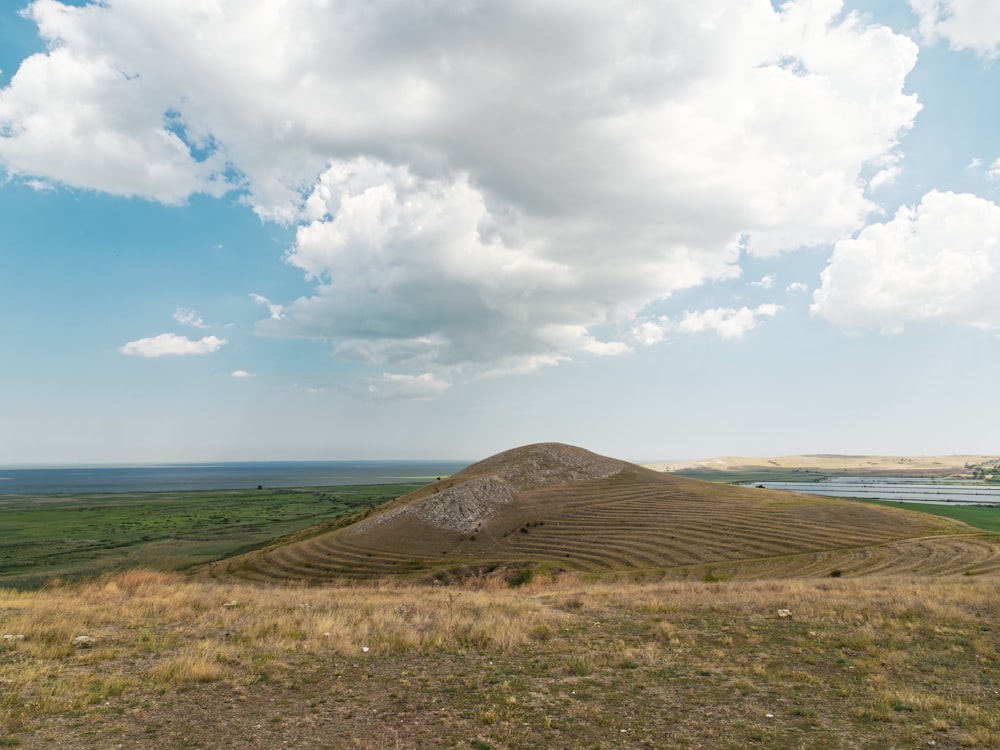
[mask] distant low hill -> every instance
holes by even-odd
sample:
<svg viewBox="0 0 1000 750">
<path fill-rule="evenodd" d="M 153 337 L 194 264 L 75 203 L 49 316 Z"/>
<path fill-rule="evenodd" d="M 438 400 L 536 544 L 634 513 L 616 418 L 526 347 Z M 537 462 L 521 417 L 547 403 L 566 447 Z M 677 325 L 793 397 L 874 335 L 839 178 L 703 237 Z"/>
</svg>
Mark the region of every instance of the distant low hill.
<svg viewBox="0 0 1000 750">
<path fill-rule="evenodd" d="M 661 461 L 643 465 L 654 470 L 672 472 L 726 472 L 739 473 L 780 470 L 831 473 L 844 473 L 907 476 L 972 476 L 973 467 L 996 464 L 997 456 L 973 455 L 916 456 L 894 456 L 815 454 L 802 454 L 771 457 L 749 457 L 725 456 L 706 459 Z"/>
<path fill-rule="evenodd" d="M 256 551 L 206 566 L 199 574 L 259 581 L 298 581 L 307 583 L 398 576 L 446 581 L 473 576 L 502 575 L 516 581 L 527 570 L 569 570 L 593 574 L 655 575 L 679 578 L 838 575 L 899 571 L 932 573 L 977 572 L 1000 567 L 1000 545 L 956 522 L 898 508 L 693 480 L 603 456 L 564 444 L 546 443 L 519 447 L 492 457 L 377 508 L 346 527 L 319 526 Z"/>
</svg>

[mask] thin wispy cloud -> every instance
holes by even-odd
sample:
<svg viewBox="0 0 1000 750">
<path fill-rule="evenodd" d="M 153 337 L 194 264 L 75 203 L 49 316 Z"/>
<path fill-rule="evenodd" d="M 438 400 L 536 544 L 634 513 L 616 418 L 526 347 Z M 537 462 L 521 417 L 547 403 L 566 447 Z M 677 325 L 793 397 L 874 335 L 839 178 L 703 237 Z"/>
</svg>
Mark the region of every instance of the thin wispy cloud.
<svg viewBox="0 0 1000 750">
<path fill-rule="evenodd" d="M 207 326 L 201 317 L 194 310 L 186 308 L 177 308 L 173 315 L 174 319 L 181 324 L 197 328 L 206 328 Z"/>
<path fill-rule="evenodd" d="M 389 373 L 385 373 L 370 381 L 367 390 L 369 397 L 380 400 L 413 399 L 426 399 L 440 396 L 451 386 L 445 381 L 440 379 L 431 373 L 423 373 L 418 375 Z"/>
</svg>

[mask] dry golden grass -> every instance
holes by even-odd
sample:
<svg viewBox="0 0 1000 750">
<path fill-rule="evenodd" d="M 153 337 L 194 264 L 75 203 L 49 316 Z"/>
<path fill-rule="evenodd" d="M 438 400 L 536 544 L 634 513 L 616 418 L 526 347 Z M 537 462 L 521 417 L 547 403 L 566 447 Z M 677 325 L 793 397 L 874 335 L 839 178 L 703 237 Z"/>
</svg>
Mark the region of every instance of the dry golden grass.
<svg viewBox="0 0 1000 750">
<path fill-rule="evenodd" d="M 729 582 L 588 583 L 573 575 L 538 576 L 517 590 L 489 580 L 458 588 L 393 584 L 315 588 L 191 580 L 175 575 L 136 570 L 88 584 L 55 586 L 31 594 L 0 590 L 0 634 L 25 636 L 0 641 L 0 743 L 42 748 L 155 747 L 474 747 L 493 748 L 743 747 L 796 748 L 977 747 L 1000 747 L 1000 580 L 996 576 L 839 578 Z M 74 649 L 72 639 L 84 633 L 97 640 L 90 649 Z"/>
</svg>

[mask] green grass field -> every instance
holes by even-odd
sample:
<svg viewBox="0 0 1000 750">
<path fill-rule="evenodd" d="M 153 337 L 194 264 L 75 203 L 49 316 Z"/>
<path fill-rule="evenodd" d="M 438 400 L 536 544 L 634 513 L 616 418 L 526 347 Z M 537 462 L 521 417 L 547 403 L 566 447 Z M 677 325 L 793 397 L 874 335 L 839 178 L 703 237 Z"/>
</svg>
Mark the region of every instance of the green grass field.
<svg viewBox="0 0 1000 750">
<path fill-rule="evenodd" d="M 901 503 L 897 501 L 859 500 L 859 502 L 863 502 L 887 506 L 900 507 L 961 521 L 979 529 L 994 532 L 1000 532 L 1000 507 L 945 505 L 938 505 L 915 503 Z"/>
<path fill-rule="evenodd" d="M 346 517 L 415 489 L 415 485 L 401 484 L 298 489 L 92 494 L 50 496 L 0 495 L 0 587 L 35 588 L 54 577 L 79 577 L 145 565 L 164 570 L 177 570 L 250 549 L 316 524 Z"/>
<path fill-rule="evenodd" d="M 772 470 L 768 469 L 741 471 L 686 470 L 669 472 L 673 475 L 699 480 L 729 484 L 745 484 L 755 482 L 796 482 L 809 483 L 818 482 L 833 475 L 847 472 L 836 472 L 813 470 L 797 470 L 776 468 Z"/>
</svg>

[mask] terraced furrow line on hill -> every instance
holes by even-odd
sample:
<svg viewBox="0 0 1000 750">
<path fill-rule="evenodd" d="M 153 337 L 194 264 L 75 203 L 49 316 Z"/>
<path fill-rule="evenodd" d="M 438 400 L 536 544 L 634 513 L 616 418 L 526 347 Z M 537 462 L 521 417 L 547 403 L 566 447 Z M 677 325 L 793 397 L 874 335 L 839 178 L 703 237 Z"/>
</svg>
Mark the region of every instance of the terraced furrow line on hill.
<svg viewBox="0 0 1000 750">
<path fill-rule="evenodd" d="M 911 540 L 862 549 L 856 552 L 851 563 L 845 569 L 854 574 L 876 575 L 883 574 L 900 574 L 917 572 L 937 575 L 959 572 L 977 568 L 1000 566 L 1000 548 L 995 543 L 991 548 L 969 538 L 938 537 L 929 539 Z"/>
<path fill-rule="evenodd" d="M 318 554 L 333 557 L 343 557 L 352 559 L 356 558 L 361 559 L 377 556 L 382 559 L 403 562 L 411 560 L 413 556 L 392 550 L 378 549 L 377 550 L 355 543 L 341 534 L 324 537 L 318 537 L 309 541 L 310 545 L 309 549 Z"/>
<path fill-rule="evenodd" d="M 658 546 L 660 550 L 657 556 L 660 564 L 678 564 L 683 561 L 696 562 L 707 559 L 730 559 L 744 555 L 734 550 L 733 545 L 708 533 L 700 534 L 686 530 L 682 538 L 672 538 L 665 533 L 653 541 L 654 546 Z M 566 544 L 566 539 L 581 538 L 583 544 L 596 544 L 595 526 L 560 526 L 558 530 L 567 532 L 560 540 L 559 544 Z M 604 536 L 602 540 L 604 544 L 620 548 L 631 548 L 634 538 L 629 535 L 618 534 L 614 536 Z"/>
<path fill-rule="evenodd" d="M 629 558 L 623 555 L 613 546 L 601 544 L 599 540 L 562 540 L 555 544 L 546 545 L 543 539 L 534 539 L 526 540 L 516 539 L 496 548 L 495 552 L 505 552 L 515 558 L 530 556 L 542 560 L 547 559 L 564 563 L 568 561 L 586 561 L 594 568 L 610 569 L 629 564 Z"/>
<path fill-rule="evenodd" d="M 577 560 L 583 559 L 600 560 L 603 567 L 610 569 L 620 567 L 653 566 L 660 564 L 659 558 L 637 553 L 614 539 L 603 539 L 593 536 L 588 543 L 574 544 L 565 540 L 549 542 L 541 539 L 534 539 L 527 541 L 519 541 L 510 548 L 521 555 L 530 555 L 536 558 L 558 560 L 562 559 Z"/>
<path fill-rule="evenodd" d="M 558 528 L 583 536 L 589 535 L 600 529 L 615 528 L 617 532 L 616 541 L 626 546 L 646 536 L 655 544 L 662 544 L 667 551 L 675 545 L 696 546 L 705 554 L 714 553 L 731 558 L 730 551 L 767 555 L 779 554 L 794 549 L 809 549 L 818 546 L 844 546 L 843 534 L 838 536 L 836 530 L 804 530 L 782 525 L 782 519 L 774 519 L 764 526 L 759 517 L 742 519 L 731 514 L 720 514 L 717 518 L 704 514 L 669 515 L 669 527 L 662 522 L 668 515 L 639 524 L 634 520 L 615 524 L 603 517 L 601 513 L 581 513 L 571 522 L 561 522 Z M 864 534 L 863 543 L 883 541 L 885 537 L 875 534 Z M 676 529 L 680 534 L 668 532 Z"/>
<path fill-rule="evenodd" d="M 284 578 L 303 578 L 308 579 L 327 574 L 338 575 L 348 575 L 357 571 L 372 574 L 383 572 L 387 569 L 387 564 L 381 560 L 373 561 L 367 560 L 348 561 L 341 558 L 332 558 L 328 556 L 310 555 L 309 549 L 295 548 L 277 550 L 265 556 L 268 569 Z"/>
<path fill-rule="evenodd" d="M 315 578 L 327 573 L 339 576 L 371 576 L 391 574 L 405 568 L 421 567 L 423 562 L 411 556 L 406 558 L 375 555 L 329 554 L 310 560 L 309 549 L 298 549 L 294 555 L 280 555 L 277 551 L 268 555 L 266 559 L 269 566 L 284 577 Z"/>
<path fill-rule="evenodd" d="M 711 525 L 694 526 L 695 521 L 688 521 L 685 532 L 693 537 L 703 536 L 709 539 L 730 539 L 748 549 L 756 549 L 765 554 L 770 554 L 820 548 L 832 548 L 865 544 L 879 543 L 886 540 L 885 535 L 860 533 L 852 529 L 842 530 L 836 529 L 810 530 L 795 529 L 789 524 L 783 524 L 781 519 L 771 519 L 767 525 L 761 525 L 760 520 L 746 519 L 743 523 L 739 517 L 731 517 Z"/>
<path fill-rule="evenodd" d="M 711 564 L 713 573 L 722 578 L 747 579 L 830 576 L 937 575 L 983 574 L 1000 571 L 1000 538 L 973 536 L 945 536 L 925 539 L 907 540 L 880 545 L 787 555 L 771 558 L 749 559 Z M 706 563 L 695 566 L 686 566 L 691 570 L 677 567 L 669 575 L 684 577 L 703 575 Z"/>
</svg>

